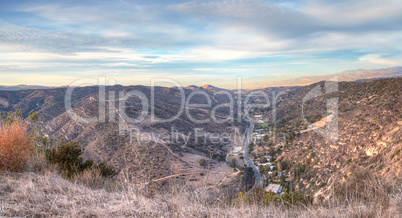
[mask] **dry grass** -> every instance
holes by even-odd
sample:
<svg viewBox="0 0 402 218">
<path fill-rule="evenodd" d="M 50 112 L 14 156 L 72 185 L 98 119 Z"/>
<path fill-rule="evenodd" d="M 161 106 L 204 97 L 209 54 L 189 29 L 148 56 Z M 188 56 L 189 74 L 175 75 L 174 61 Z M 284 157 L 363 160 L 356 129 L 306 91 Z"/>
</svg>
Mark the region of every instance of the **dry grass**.
<svg viewBox="0 0 402 218">
<path fill-rule="evenodd" d="M 9 216 L 50 216 L 83 217 L 121 217 L 125 216 L 140 217 L 398 217 L 401 212 L 402 192 L 400 188 L 394 193 L 389 196 L 389 204 L 381 213 L 374 213 L 379 205 L 374 205 L 369 201 L 351 202 L 335 201 L 326 206 L 317 206 L 309 208 L 302 208 L 296 207 L 286 208 L 275 206 L 252 204 L 242 204 L 235 206 L 226 202 L 226 193 L 213 192 L 206 189 L 192 190 L 185 186 L 177 186 L 164 193 L 158 193 L 151 195 L 144 189 L 136 189 L 126 184 L 117 191 L 108 192 L 103 189 L 95 190 L 83 185 L 71 183 L 55 173 L 46 174 L 22 173 L 7 173 L 0 176 L 0 206 L 3 210 L 0 215 Z M 129 186 L 128 190 L 123 188 Z"/>
<path fill-rule="evenodd" d="M 394 188 L 392 184 L 388 181 L 381 178 L 369 170 L 362 167 L 360 167 L 353 170 L 351 174 L 346 180 L 345 182 L 335 187 L 335 194 L 334 201 L 347 203 L 350 202 L 370 202 L 370 205 L 366 205 L 371 210 L 366 210 L 364 214 L 361 214 L 365 217 L 381 217 L 382 215 L 387 213 L 387 209 L 390 204 L 390 194 Z"/>
<path fill-rule="evenodd" d="M 71 180 L 79 184 L 84 185 L 93 189 L 98 189 L 113 190 L 115 186 L 113 180 L 114 179 L 104 177 L 101 175 L 101 171 L 97 168 L 92 168 L 88 169 L 83 171 L 84 172 L 79 173 L 72 178 Z"/>
<path fill-rule="evenodd" d="M 40 150 L 36 150 L 25 165 L 24 167 L 24 171 L 30 173 L 42 174 L 46 174 L 59 173 L 60 171 L 57 165 L 49 163 L 46 161 L 45 154 Z"/>
<path fill-rule="evenodd" d="M 33 151 L 34 143 L 34 139 L 29 131 L 29 127 L 27 123 L 21 118 L 15 115 L 10 121 L 1 120 L 0 123 L 0 170 L 13 171 L 18 171 L 27 161 L 30 158 Z"/>
</svg>

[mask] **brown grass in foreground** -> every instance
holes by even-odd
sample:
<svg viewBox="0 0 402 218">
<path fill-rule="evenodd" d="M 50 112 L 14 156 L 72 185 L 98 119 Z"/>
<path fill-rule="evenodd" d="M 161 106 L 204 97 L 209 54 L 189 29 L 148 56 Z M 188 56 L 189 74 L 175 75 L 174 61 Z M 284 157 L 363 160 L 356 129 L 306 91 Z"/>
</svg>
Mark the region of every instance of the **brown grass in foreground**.
<svg viewBox="0 0 402 218">
<path fill-rule="evenodd" d="M 26 216 L 30 217 L 43 216 L 84 217 L 211 217 L 394 217 L 399 217 L 402 212 L 402 191 L 399 187 L 395 193 L 391 194 L 387 208 L 377 213 L 378 205 L 374 205 L 368 200 L 357 200 L 352 202 L 342 201 L 333 201 L 329 206 L 314 206 L 307 208 L 301 206 L 286 208 L 272 205 L 248 204 L 233 205 L 225 201 L 226 197 L 224 193 L 211 192 L 207 189 L 193 190 L 183 186 L 177 186 L 164 193 L 148 196 L 146 190 L 136 189 L 126 184 L 117 191 L 108 192 L 103 189 L 94 190 L 78 183 L 73 183 L 52 172 L 45 172 L 40 174 L 30 173 L 8 173 L 0 175 L 0 216 Z"/>
<path fill-rule="evenodd" d="M 34 145 L 34 139 L 29 131 L 29 127 L 27 123 L 21 118 L 15 115 L 7 120 L 1 120 L 0 123 L 0 170 L 13 171 L 18 171 L 27 161 L 31 156 L 33 151 Z"/>
</svg>

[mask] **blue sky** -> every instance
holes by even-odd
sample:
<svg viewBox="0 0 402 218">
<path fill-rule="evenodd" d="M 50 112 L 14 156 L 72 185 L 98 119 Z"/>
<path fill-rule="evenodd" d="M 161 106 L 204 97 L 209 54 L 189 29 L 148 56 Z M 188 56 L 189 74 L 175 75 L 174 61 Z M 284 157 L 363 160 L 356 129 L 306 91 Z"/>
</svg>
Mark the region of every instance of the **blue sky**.
<svg viewBox="0 0 402 218">
<path fill-rule="evenodd" d="M 91 1 L 60 0 L 56 1 L 4 1 L 0 2 L 0 71 L 1 85 L 31 84 L 40 85 L 67 85 L 79 78 L 104 76 L 115 79 L 117 83 L 125 85 L 137 84 L 150 85 L 150 78 L 168 78 L 176 80 L 184 86 L 191 84 L 201 85 L 207 83 L 230 88 L 236 86 L 237 76 L 241 76 L 246 87 L 263 86 L 263 81 L 290 79 L 307 76 L 331 74 L 345 70 L 379 68 L 401 65 L 402 57 L 402 2 L 398 0 L 346 0 L 334 1 L 330 0 L 282 1 L 278 0 L 192 1 L 134 1 L 130 0 L 110 1 L 95 0 Z"/>
</svg>

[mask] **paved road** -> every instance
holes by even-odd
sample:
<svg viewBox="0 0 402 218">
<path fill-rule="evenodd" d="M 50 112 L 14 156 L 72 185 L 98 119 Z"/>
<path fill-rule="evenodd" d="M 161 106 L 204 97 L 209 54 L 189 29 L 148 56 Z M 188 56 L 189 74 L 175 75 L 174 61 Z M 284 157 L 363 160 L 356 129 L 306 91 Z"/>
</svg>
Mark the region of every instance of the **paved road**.
<svg viewBox="0 0 402 218">
<path fill-rule="evenodd" d="M 258 167 L 255 166 L 253 162 L 250 158 L 248 154 L 248 146 L 251 141 L 251 137 L 254 129 L 254 123 L 248 120 L 246 116 L 242 117 L 248 122 L 249 122 L 249 126 L 246 133 L 246 138 L 244 146 L 244 159 L 246 162 L 247 166 L 252 168 L 254 172 L 255 178 L 255 184 L 251 190 L 248 192 L 251 193 L 254 189 L 254 188 L 262 184 L 262 177 L 259 171 Z"/>
</svg>

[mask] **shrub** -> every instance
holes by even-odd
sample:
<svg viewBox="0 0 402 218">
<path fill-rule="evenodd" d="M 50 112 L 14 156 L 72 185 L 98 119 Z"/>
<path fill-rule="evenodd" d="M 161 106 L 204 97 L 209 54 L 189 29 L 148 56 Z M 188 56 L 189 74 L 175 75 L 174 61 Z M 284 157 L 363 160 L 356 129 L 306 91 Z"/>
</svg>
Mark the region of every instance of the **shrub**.
<svg viewBox="0 0 402 218">
<path fill-rule="evenodd" d="M 285 204 L 285 206 L 298 205 L 302 205 L 307 206 L 312 204 L 313 202 L 313 197 L 308 195 L 305 195 L 299 192 L 290 193 L 286 192 L 285 193 L 281 195 L 281 199 Z"/>
<path fill-rule="evenodd" d="M 104 162 L 102 162 L 98 164 L 95 164 L 93 168 L 98 169 L 100 171 L 100 175 L 103 177 L 107 178 L 111 178 L 117 175 L 117 173 L 112 166 L 109 165 Z"/>
<path fill-rule="evenodd" d="M 237 162 L 236 158 L 232 158 L 230 165 L 230 167 L 235 168 L 237 166 Z"/>
<path fill-rule="evenodd" d="M 66 178 L 70 178 L 76 174 L 85 170 L 93 166 L 93 160 L 88 160 L 84 162 L 81 156 L 83 152 L 79 146 L 78 142 L 73 142 L 65 143 L 63 140 L 58 148 L 54 148 L 50 150 L 47 150 L 46 155 L 46 160 L 50 163 L 58 165 L 63 174 Z"/>
<path fill-rule="evenodd" d="M 206 160 L 204 159 L 200 159 L 199 161 L 199 165 L 202 166 L 206 166 Z"/>
<path fill-rule="evenodd" d="M 265 194 L 263 201 L 263 203 L 268 204 L 274 204 L 279 205 L 280 201 L 280 199 L 277 194 L 271 191 L 269 191 L 269 192 Z"/>
<path fill-rule="evenodd" d="M 26 164 L 32 153 L 34 148 L 34 139 L 32 135 L 29 130 L 29 126 L 17 113 L 10 113 L 6 118 L 2 118 L 0 122 L 0 170 L 15 171 L 20 170 L 22 166 Z"/>
<path fill-rule="evenodd" d="M 107 177 L 111 178 L 118 174 L 112 167 L 103 162 L 99 164 L 94 164 L 93 160 L 89 159 L 84 162 L 81 156 L 83 152 L 78 143 L 79 142 L 71 142 L 67 143 L 63 140 L 58 148 L 55 147 L 46 151 L 46 160 L 50 163 L 58 165 L 59 168 L 64 176 L 69 179 L 73 178 L 76 175 L 90 169 L 98 169 L 100 176 L 107 178 Z"/>
<path fill-rule="evenodd" d="M 399 154 L 401 149 L 398 149 L 391 157 L 390 159 L 392 160 L 393 158 Z"/>
<path fill-rule="evenodd" d="M 323 183 L 320 183 L 319 188 L 321 188 L 327 185 L 325 182 L 321 182 Z"/>
</svg>

